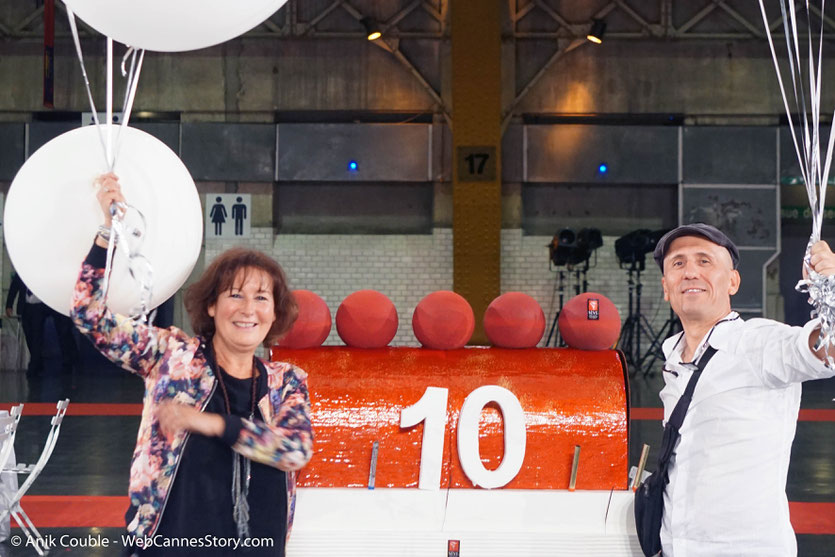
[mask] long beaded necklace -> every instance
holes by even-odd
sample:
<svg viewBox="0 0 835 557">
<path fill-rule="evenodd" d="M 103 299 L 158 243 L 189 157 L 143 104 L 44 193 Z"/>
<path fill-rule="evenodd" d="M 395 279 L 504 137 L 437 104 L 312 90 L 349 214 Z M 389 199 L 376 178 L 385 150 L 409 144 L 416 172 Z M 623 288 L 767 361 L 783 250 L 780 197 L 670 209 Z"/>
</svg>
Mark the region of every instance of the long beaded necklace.
<svg viewBox="0 0 835 557">
<path fill-rule="evenodd" d="M 248 496 L 251 478 L 251 460 L 233 451 L 233 476 L 232 483 L 233 519 L 235 520 L 239 539 L 248 538 L 250 534 L 249 525 L 249 511 Z M 256 400 L 256 377 L 257 369 L 254 356 L 253 359 L 251 381 L 252 385 L 251 392 L 251 403 L 249 419 L 254 420 Z M 231 415 L 231 405 L 227 389 L 224 381 L 222 368 L 218 365 L 218 373 L 216 373 L 223 394 L 227 415 Z M 240 473 L 243 465 L 243 474 Z"/>
</svg>

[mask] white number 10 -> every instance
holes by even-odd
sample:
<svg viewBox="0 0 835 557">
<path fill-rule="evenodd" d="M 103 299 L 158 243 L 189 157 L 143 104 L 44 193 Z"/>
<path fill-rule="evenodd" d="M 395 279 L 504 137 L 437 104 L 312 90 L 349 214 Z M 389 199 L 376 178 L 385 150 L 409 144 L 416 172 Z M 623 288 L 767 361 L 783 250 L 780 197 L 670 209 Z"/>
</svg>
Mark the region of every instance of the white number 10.
<svg viewBox="0 0 835 557">
<path fill-rule="evenodd" d="M 524 460 L 526 444 L 526 434 L 523 410 L 518 400 L 512 392 L 499 386 L 490 385 L 480 387 L 469 394 L 463 404 L 459 418 L 457 435 L 458 455 L 464 472 L 474 485 L 489 489 L 501 487 L 510 482 L 519 472 Z M 443 455 L 443 446 L 448 390 L 444 388 L 428 387 L 419 401 L 401 411 L 400 427 L 407 428 L 424 422 L 421 455 L 419 489 L 439 490 Z M 504 421 L 504 456 L 497 470 L 486 470 L 480 459 L 478 429 L 480 416 L 484 407 L 491 402 L 499 405 Z"/>
</svg>

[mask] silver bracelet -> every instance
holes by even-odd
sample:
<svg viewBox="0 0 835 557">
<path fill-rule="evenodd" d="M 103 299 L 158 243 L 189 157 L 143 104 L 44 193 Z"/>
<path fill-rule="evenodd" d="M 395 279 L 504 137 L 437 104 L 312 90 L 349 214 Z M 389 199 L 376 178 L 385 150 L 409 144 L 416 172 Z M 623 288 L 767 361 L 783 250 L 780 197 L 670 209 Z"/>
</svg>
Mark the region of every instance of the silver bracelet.
<svg viewBox="0 0 835 557">
<path fill-rule="evenodd" d="M 97 235 L 101 237 L 104 240 L 109 242 L 111 234 L 111 228 L 101 225 L 98 228 Z"/>
</svg>

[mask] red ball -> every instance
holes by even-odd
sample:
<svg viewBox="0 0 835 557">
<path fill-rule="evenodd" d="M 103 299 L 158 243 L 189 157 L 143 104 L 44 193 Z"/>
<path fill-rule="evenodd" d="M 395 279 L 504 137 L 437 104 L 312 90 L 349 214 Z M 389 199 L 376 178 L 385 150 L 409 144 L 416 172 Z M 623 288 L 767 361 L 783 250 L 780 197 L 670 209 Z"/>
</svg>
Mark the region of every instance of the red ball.
<svg viewBox="0 0 835 557">
<path fill-rule="evenodd" d="M 537 301 L 529 295 L 519 292 L 508 292 L 498 297 L 490 303 L 484 315 L 484 327 L 487 337 L 494 346 L 506 348 L 528 348 L 535 347 L 542 338 L 545 328 L 545 317 L 543 311 Z"/>
<path fill-rule="evenodd" d="M 309 290 L 294 290 L 293 295 L 298 306 L 298 316 L 291 329 L 278 342 L 280 346 L 294 349 L 320 347 L 330 333 L 332 322 L 331 314 L 327 305 L 321 297 Z"/>
<path fill-rule="evenodd" d="M 426 348 L 444 350 L 461 348 L 471 339 L 474 329 L 475 323 L 473 310 L 465 298 L 451 291 L 436 291 L 426 296 L 418 303 L 413 314 L 412 323 L 414 333 L 418 341 Z"/>
<path fill-rule="evenodd" d="M 589 292 L 572 298 L 563 308 L 558 321 L 560 335 L 570 347 L 586 350 L 603 350 L 612 348 L 619 338 L 621 325 L 620 315 L 614 304 L 606 297 L 599 293 Z"/>
<path fill-rule="evenodd" d="M 359 348 L 381 348 L 387 346 L 396 334 L 398 326 L 398 318 L 395 306 L 388 297 L 381 293 L 373 290 L 362 290 L 353 293 L 346 297 L 337 310 L 336 319 L 337 332 L 346 345 Z"/>
</svg>

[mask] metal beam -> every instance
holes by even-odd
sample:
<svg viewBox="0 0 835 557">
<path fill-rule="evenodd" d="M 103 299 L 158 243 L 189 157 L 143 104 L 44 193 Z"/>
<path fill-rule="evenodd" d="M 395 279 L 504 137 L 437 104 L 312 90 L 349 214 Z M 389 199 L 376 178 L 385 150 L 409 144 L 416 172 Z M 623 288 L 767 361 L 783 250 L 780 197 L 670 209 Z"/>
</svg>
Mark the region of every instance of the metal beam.
<svg viewBox="0 0 835 557">
<path fill-rule="evenodd" d="M 564 47 L 558 48 L 536 73 L 516 96 L 509 106 L 502 115 L 502 123 L 501 128 L 503 133 L 509 124 L 513 116 L 516 108 L 530 91 L 548 71 L 553 65 L 567 53 L 577 48 L 587 42 L 586 39 L 577 38 Z"/>
<path fill-rule="evenodd" d="M 386 42 L 386 38 L 382 38 L 372 42 L 373 44 L 390 53 L 402 66 L 408 70 L 421 86 L 430 96 L 435 102 L 437 107 L 451 128 L 452 124 L 451 117 L 448 108 L 439 93 L 435 90 L 418 69 L 402 52 L 399 48 L 399 43 L 396 39 L 390 42 Z"/>
</svg>

